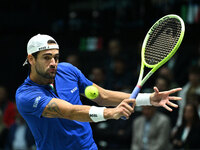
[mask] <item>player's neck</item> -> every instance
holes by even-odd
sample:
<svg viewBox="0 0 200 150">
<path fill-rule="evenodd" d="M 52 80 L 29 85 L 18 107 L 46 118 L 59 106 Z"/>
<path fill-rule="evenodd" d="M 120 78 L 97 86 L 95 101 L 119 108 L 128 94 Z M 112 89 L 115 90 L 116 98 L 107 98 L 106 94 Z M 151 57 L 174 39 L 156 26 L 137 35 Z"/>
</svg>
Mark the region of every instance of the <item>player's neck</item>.
<svg viewBox="0 0 200 150">
<path fill-rule="evenodd" d="M 30 73 L 30 79 L 34 82 L 40 85 L 48 85 L 54 83 L 54 79 L 48 79 L 36 74 Z"/>
</svg>

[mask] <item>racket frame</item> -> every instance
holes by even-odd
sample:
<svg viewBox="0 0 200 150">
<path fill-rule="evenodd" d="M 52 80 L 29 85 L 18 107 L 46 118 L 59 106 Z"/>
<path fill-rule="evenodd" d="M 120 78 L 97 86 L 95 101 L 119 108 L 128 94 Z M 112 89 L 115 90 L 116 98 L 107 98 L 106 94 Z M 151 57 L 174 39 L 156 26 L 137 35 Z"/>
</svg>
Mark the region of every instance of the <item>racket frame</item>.
<svg viewBox="0 0 200 150">
<path fill-rule="evenodd" d="M 177 15 L 173 14 L 169 14 L 161 18 L 157 21 L 154 24 L 149 30 L 145 37 L 144 41 L 143 42 L 141 54 L 141 63 L 140 72 L 137 84 L 133 90 L 130 97 L 129 96 L 130 100 L 132 98 L 136 99 L 137 96 L 145 82 L 149 79 L 154 72 L 171 58 L 175 53 L 178 49 L 181 43 L 184 36 L 185 30 L 185 26 L 183 20 Z M 147 64 L 144 57 L 145 53 L 145 48 L 148 40 L 150 36 L 157 26 L 165 20 L 171 18 L 175 18 L 179 20 L 181 24 L 181 31 L 179 39 L 176 44 L 172 51 L 161 61 L 154 65 L 151 65 Z M 145 65 L 148 68 L 152 68 L 145 76 L 143 79 L 144 69 Z M 120 117 L 124 120 L 126 120 L 126 118 L 124 117 Z M 132 104 L 128 104 L 131 106 L 132 106 Z"/>
<path fill-rule="evenodd" d="M 185 30 L 185 26 L 183 21 L 178 15 L 170 14 L 171 15 L 167 15 L 161 18 L 151 27 L 146 35 L 142 46 L 141 57 L 142 60 L 141 63 L 140 73 L 137 85 L 138 86 L 141 88 L 144 84 L 154 72 L 164 64 L 175 54 L 179 47 L 184 36 Z M 181 32 L 180 37 L 172 51 L 168 54 L 168 56 L 163 59 L 163 60 L 158 63 L 154 65 L 150 65 L 147 63 L 146 62 L 144 57 L 145 55 L 145 48 L 148 40 L 150 36 L 157 26 L 165 20 L 171 18 L 175 18 L 179 20 L 181 24 Z M 144 78 L 142 79 L 144 71 L 144 67 L 152 68 Z"/>
</svg>

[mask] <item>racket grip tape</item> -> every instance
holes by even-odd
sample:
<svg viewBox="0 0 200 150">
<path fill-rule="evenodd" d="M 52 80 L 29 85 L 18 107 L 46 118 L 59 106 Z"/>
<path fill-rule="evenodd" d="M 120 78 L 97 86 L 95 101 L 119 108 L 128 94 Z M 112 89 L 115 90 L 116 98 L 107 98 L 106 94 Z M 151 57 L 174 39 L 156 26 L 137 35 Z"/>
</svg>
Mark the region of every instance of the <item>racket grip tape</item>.
<svg viewBox="0 0 200 150">
<path fill-rule="evenodd" d="M 136 99 L 137 96 L 141 89 L 141 86 L 137 85 L 132 92 L 130 97 L 128 98 L 131 99 Z M 126 117 L 122 116 L 124 117 L 121 117 L 121 119 L 126 120 Z M 132 103 L 128 104 L 132 107 Z"/>
<path fill-rule="evenodd" d="M 128 98 L 131 99 L 135 99 L 140 91 L 141 90 L 141 86 L 137 85 L 132 92 L 130 97 Z"/>
</svg>

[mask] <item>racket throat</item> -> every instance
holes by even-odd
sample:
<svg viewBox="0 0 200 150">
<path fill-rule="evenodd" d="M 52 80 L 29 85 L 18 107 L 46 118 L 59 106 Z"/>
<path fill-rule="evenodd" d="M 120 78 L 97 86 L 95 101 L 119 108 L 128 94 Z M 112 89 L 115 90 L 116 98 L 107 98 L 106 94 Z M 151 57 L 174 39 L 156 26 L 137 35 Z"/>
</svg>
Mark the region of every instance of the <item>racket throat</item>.
<svg viewBox="0 0 200 150">
<path fill-rule="evenodd" d="M 137 88 L 141 89 L 143 87 L 140 85 L 136 85 Z"/>
<path fill-rule="evenodd" d="M 135 99 L 140 91 L 141 90 L 141 86 L 139 85 L 137 85 L 134 89 L 131 94 L 130 99 Z"/>
</svg>

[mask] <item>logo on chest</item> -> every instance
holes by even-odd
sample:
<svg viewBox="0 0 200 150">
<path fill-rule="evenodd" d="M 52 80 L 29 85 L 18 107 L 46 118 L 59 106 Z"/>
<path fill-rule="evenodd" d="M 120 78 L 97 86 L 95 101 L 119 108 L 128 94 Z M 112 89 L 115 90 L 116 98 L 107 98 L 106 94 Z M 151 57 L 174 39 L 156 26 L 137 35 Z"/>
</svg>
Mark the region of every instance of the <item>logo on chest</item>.
<svg viewBox="0 0 200 150">
<path fill-rule="evenodd" d="M 79 89 L 76 87 L 70 91 L 72 92 L 70 93 L 73 93 L 77 90 Z"/>
</svg>

